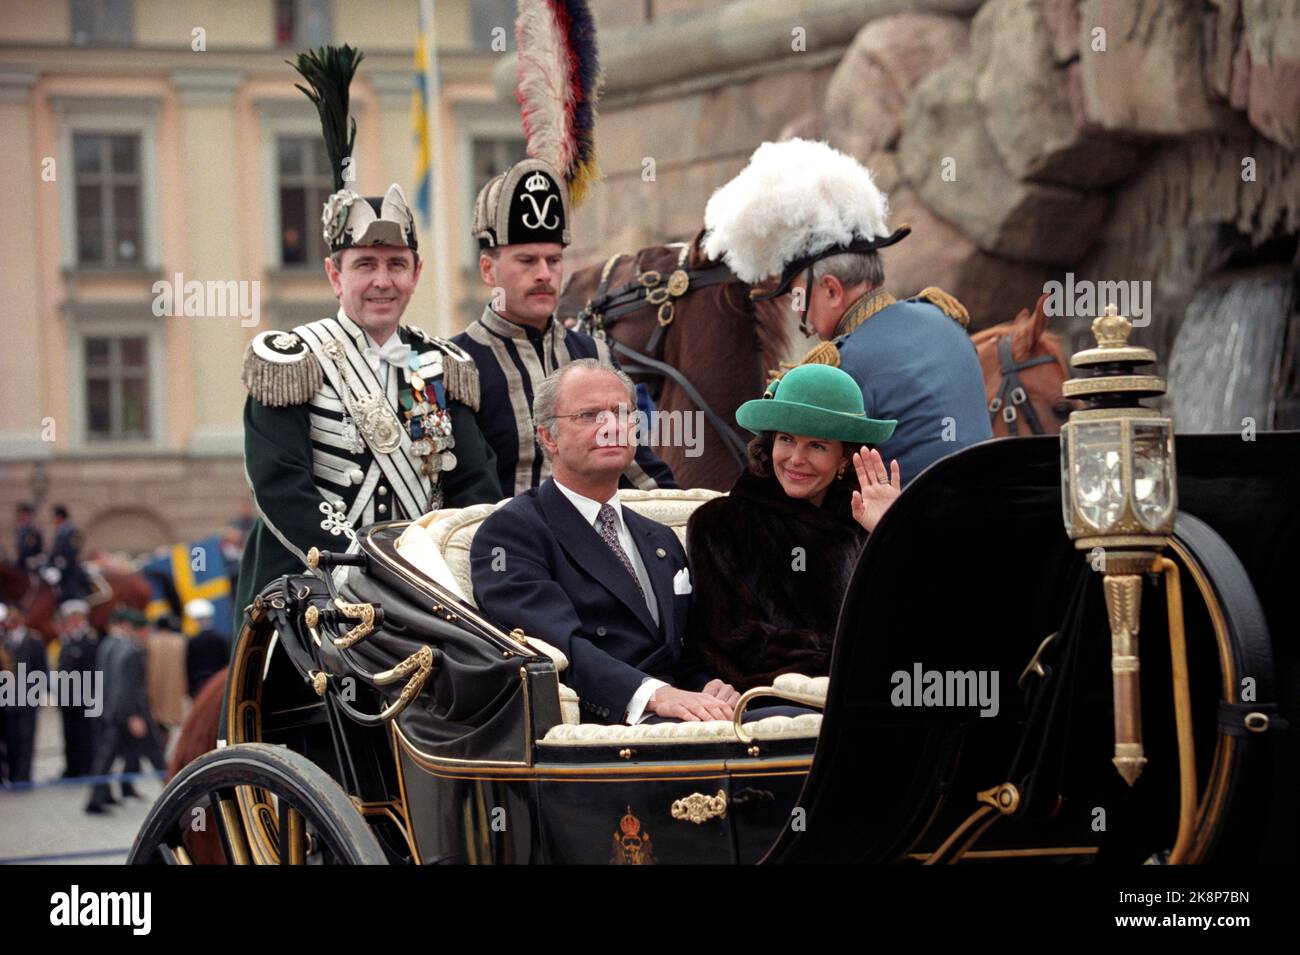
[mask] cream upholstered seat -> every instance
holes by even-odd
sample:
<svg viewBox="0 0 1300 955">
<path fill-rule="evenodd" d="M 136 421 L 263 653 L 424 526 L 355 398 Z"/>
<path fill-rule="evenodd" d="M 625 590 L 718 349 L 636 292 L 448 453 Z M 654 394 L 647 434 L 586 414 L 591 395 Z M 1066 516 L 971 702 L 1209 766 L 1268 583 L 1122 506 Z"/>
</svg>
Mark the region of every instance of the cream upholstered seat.
<svg viewBox="0 0 1300 955">
<path fill-rule="evenodd" d="M 412 522 L 395 543 L 399 554 L 421 572 L 470 604 L 474 604 L 469 555 L 473 537 L 481 523 L 505 502 L 433 511 Z M 563 724 L 552 728 L 541 741 L 549 745 L 604 745 L 629 742 L 647 743 L 659 740 L 737 741 L 732 723 L 721 721 L 641 724 L 637 726 L 580 724 L 579 695 L 562 681 L 558 688 Z M 684 545 L 687 523 L 695 508 L 722 493 L 706 489 L 658 489 L 650 491 L 619 490 L 620 501 L 641 515 L 672 528 Z M 821 714 L 807 714 L 795 717 L 769 717 L 745 725 L 757 739 L 816 737 L 820 724 Z M 789 673 L 775 679 L 775 688 L 825 699 L 827 677 L 811 678 Z M 560 650 L 530 635 L 529 645 L 553 658 L 557 673 L 563 673 L 569 662 Z"/>
<path fill-rule="evenodd" d="M 674 743 L 693 742 L 739 742 L 732 721 L 715 720 L 711 721 L 644 723 L 635 726 L 582 723 L 574 725 L 566 723 L 552 727 L 540 742 L 545 745 L 568 746 L 602 746 L 670 742 Z M 823 720 L 820 713 L 795 716 L 772 716 L 746 723 L 745 728 L 756 740 L 816 738 Z"/>
<path fill-rule="evenodd" d="M 641 744 L 658 741 L 687 742 L 739 742 L 732 721 L 672 722 L 650 724 L 644 723 L 636 726 L 588 724 L 571 725 L 566 721 L 565 725 L 553 727 L 540 742 L 549 745 L 582 746 Z M 745 723 L 745 728 L 756 740 L 816 738 L 823 720 L 820 712 L 794 716 L 771 716 Z M 824 705 L 829 682 L 829 677 L 809 677 L 797 674 L 785 674 L 774 678 L 773 689 L 798 694 L 815 699 Z"/>
<path fill-rule="evenodd" d="M 481 523 L 505 502 L 482 504 L 460 509 L 444 509 L 427 513 L 411 524 L 395 544 L 398 552 L 427 576 L 451 590 L 467 602 L 474 603 L 470 569 L 470 549 L 474 535 Z M 658 489 L 654 490 L 619 490 L 620 502 L 643 516 L 671 527 L 685 546 L 686 525 L 694 509 L 707 500 L 721 496 L 721 492 L 704 489 Z"/>
</svg>

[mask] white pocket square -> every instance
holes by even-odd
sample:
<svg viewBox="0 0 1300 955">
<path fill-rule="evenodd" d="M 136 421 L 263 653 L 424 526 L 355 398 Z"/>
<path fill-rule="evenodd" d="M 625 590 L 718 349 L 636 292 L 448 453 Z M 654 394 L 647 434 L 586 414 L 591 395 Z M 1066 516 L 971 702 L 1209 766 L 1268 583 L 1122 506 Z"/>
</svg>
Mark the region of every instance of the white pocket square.
<svg viewBox="0 0 1300 955">
<path fill-rule="evenodd" d="M 675 595 L 681 595 L 693 593 L 693 588 L 690 579 L 689 567 L 682 567 L 673 578 L 673 591 Z"/>
</svg>

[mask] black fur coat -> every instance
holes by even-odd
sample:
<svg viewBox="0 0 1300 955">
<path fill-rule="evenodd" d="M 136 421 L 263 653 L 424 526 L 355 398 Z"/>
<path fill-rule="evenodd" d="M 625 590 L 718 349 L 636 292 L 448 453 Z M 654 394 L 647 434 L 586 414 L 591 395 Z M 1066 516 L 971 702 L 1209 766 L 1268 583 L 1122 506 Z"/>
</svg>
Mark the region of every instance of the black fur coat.
<svg viewBox="0 0 1300 955">
<path fill-rule="evenodd" d="M 688 653 L 706 673 L 729 682 L 739 690 L 768 685 L 777 674 L 795 672 L 811 676 L 826 675 L 840 606 L 867 533 L 851 518 L 852 481 L 834 480 L 821 508 L 786 495 L 775 477 L 758 477 L 745 472 L 727 497 L 714 499 L 695 510 L 688 525 L 687 546 L 694 592 L 687 641 Z"/>
</svg>

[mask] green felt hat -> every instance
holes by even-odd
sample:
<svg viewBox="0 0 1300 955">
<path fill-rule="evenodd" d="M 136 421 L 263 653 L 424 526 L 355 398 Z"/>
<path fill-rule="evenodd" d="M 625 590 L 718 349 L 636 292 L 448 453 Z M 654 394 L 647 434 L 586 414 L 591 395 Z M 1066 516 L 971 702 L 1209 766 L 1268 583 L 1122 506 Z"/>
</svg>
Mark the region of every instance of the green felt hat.
<svg viewBox="0 0 1300 955">
<path fill-rule="evenodd" d="M 875 444 L 886 441 L 893 433 L 898 421 L 873 419 L 866 416 L 861 389 L 850 375 L 838 368 L 822 364 L 809 364 L 795 367 L 769 386 L 763 398 L 747 401 L 737 409 L 736 420 L 743 427 L 756 434 L 769 431 L 861 444 Z"/>
</svg>

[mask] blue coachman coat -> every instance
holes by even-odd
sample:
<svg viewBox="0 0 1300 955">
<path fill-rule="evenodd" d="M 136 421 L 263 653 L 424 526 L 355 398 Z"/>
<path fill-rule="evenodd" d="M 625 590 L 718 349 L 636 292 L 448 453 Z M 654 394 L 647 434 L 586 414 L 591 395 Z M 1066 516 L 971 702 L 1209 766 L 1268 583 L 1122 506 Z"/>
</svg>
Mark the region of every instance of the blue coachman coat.
<svg viewBox="0 0 1300 955">
<path fill-rule="evenodd" d="M 848 308 L 838 328 L 850 330 L 832 340 L 839 350 L 840 368 L 852 376 L 862 389 L 867 416 L 899 421 L 893 435 L 877 448 L 886 462 L 897 458 L 904 486 L 937 459 L 992 436 L 981 369 L 974 347 L 961 324 L 930 301 L 920 298 L 890 303 L 854 326 L 860 313 L 872 307 L 873 291 Z"/>
</svg>

